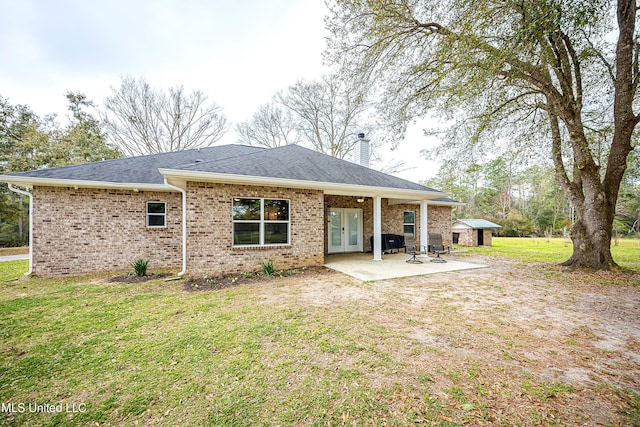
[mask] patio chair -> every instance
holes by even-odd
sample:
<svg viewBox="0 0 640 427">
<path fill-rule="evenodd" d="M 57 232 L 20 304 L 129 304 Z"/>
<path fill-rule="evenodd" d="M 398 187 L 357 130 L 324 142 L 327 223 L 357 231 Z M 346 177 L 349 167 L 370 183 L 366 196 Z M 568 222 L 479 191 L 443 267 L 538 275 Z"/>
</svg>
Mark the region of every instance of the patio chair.
<svg viewBox="0 0 640 427">
<path fill-rule="evenodd" d="M 418 248 L 416 244 L 414 236 L 406 236 L 405 234 L 404 241 L 404 246 L 406 254 L 412 255 L 412 257 L 405 262 L 410 263 L 414 264 L 421 263 L 423 262 L 416 257 L 421 253 Z"/>
<path fill-rule="evenodd" d="M 434 262 L 443 263 L 448 262 L 443 258 L 439 255 L 446 254 L 450 254 L 450 247 L 444 245 L 441 233 L 429 233 L 429 237 L 428 252 L 437 256 L 429 261 Z"/>
</svg>

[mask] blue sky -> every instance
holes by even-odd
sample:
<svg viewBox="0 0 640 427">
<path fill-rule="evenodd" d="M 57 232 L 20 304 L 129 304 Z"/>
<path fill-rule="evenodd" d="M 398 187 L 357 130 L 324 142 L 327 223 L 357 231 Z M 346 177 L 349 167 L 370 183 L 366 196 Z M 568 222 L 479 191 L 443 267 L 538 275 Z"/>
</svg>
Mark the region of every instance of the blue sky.
<svg viewBox="0 0 640 427">
<path fill-rule="evenodd" d="M 236 0 L 230 1 L 180 0 L 0 0 L 0 94 L 14 104 L 27 104 L 38 114 L 57 113 L 63 122 L 67 113 L 64 93 L 68 90 L 82 92 L 99 105 L 113 86 L 118 87 L 122 75 L 142 76 L 153 86 L 165 88 L 182 84 L 188 89 L 200 89 L 224 109 L 224 113 L 232 123 L 246 120 L 276 92 L 302 79 L 312 80 L 329 71 L 321 65 L 326 33 L 323 23 L 325 9 L 324 0 Z M 416 169 L 398 175 L 415 181 L 435 175 L 437 168 L 420 158 L 419 150 L 426 145 L 419 126 L 408 130 L 407 138 L 394 153 L 387 152 L 389 158 L 403 159 Z M 221 142 L 236 143 L 236 137 L 230 133 Z"/>
</svg>

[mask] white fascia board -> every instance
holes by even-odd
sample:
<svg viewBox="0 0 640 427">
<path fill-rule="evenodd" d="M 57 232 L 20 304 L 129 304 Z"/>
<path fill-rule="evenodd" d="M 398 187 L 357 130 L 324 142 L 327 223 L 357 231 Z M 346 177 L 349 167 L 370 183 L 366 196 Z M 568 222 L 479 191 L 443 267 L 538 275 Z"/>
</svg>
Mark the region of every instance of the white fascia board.
<svg viewBox="0 0 640 427">
<path fill-rule="evenodd" d="M 461 229 L 459 230 L 466 229 L 472 229 L 472 227 L 468 226 L 469 225 L 459 222 L 457 222 L 453 224 L 452 229 Z"/>
<path fill-rule="evenodd" d="M 447 206 L 451 207 L 458 206 L 464 206 L 466 203 L 457 202 L 453 202 L 435 201 L 427 199 L 427 204 L 430 206 Z M 410 204 L 420 204 L 420 200 L 395 199 L 391 199 L 388 203 L 389 205 Z M 442 197 L 442 193 L 440 193 L 440 197 Z"/>
<path fill-rule="evenodd" d="M 24 176 L 0 175 L 0 182 L 5 182 L 24 187 L 31 188 L 35 186 L 67 187 L 88 188 L 115 189 L 140 190 L 145 191 L 161 191 L 168 192 L 175 191 L 163 184 L 133 183 L 127 183 L 100 181 L 76 180 L 66 179 L 41 178 Z"/>
<path fill-rule="evenodd" d="M 409 199 L 391 199 L 388 201 L 388 205 L 392 205 L 409 204 L 420 204 L 421 200 Z"/>
<path fill-rule="evenodd" d="M 457 202 L 451 202 L 437 201 L 433 201 L 429 200 L 428 203 L 429 206 L 448 206 L 452 207 L 457 206 L 465 206 L 466 204 L 467 203 Z"/>
<path fill-rule="evenodd" d="M 166 169 L 160 168 L 159 172 L 167 178 L 175 178 L 199 182 L 213 182 L 229 184 L 261 185 L 263 186 L 308 189 L 321 190 L 328 194 L 370 197 L 381 196 L 379 197 L 419 200 L 425 200 L 443 197 L 443 192 L 426 191 L 348 184 L 299 180 L 231 174 L 181 170 Z"/>
</svg>

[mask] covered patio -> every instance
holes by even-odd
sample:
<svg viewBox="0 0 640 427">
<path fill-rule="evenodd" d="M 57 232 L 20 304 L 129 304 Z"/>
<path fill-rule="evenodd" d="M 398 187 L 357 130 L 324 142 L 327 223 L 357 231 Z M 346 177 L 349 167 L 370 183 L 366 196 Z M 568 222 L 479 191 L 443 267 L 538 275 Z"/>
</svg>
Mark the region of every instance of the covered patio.
<svg viewBox="0 0 640 427">
<path fill-rule="evenodd" d="M 446 263 L 430 263 L 430 257 L 423 255 L 418 259 L 424 262 L 415 264 L 405 262 L 412 256 L 401 252 L 393 254 L 384 254 L 380 260 L 374 260 L 370 254 L 363 253 L 333 254 L 325 256 L 325 266 L 364 281 L 372 281 L 439 273 L 472 269 L 484 268 L 488 266 L 451 259 L 449 256 Z"/>
</svg>

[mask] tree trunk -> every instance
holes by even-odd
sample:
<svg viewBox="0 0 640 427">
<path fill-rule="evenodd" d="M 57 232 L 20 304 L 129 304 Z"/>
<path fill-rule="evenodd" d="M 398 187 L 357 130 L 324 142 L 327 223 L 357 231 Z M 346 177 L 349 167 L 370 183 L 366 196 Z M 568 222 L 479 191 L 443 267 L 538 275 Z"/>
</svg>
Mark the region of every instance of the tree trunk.
<svg viewBox="0 0 640 427">
<path fill-rule="evenodd" d="M 571 126 L 574 122 L 566 123 L 572 137 L 571 142 L 574 148 L 574 158 L 577 164 L 574 173 L 573 180 L 569 179 L 562 161 L 561 148 L 562 142 L 558 118 L 553 112 L 549 112 L 552 137 L 552 154 L 556 170 L 556 177 L 558 182 L 568 195 L 577 217 L 571 229 L 571 237 L 573 245 L 573 255 L 561 265 L 579 268 L 587 268 L 607 270 L 617 266 L 612 257 L 610 247 L 615 206 L 617 193 L 612 195 L 600 180 L 599 168 L 591 158 L 579 152 L 582 148 L 586 153 L 587 141 L 582 129 L 576 126 Z"/>
<path fill-rule="evenodd" d="M 618 18 L 620 33 L 617 46 L 614 111 L 614 132 L 603 180 L 601 176 L 600 165 L 596 163 L 589 149 L 581 114 L 581 87 L 576 88 L 579 95 L 575 100 L 572 96 L 561 96 L 551 91 L 547 94 L 552 137 L 552 152 L 558 181 L 568 195 L 577 214 L 577 219 L 572 227 L 573 255 L 562 265 L 574 267 L 583 267 L 597 269 L 610 269 L 617 266 L 612 257 L 610 249 L 615 208 L 622 177 L 627 166 L 627 157 L 632 149 L 631 138 L 639 117 L 633 114 L 633 102 L 635 90 L 633 56 L 636 0 L 618 0 Z M 564 123 L 569 136 L 569 143 L 573 156 L 573 174 L 570 180 L 562 158 L 562 140 L 559 123 L 559 118 Z M 580 68 L 576 66 L 575 75 L 580 75 Z M 571 82 L 570 75 L 565 79 Z"/>
<path fill-rule="evenodd" d="M 603 218 L 594 218 L 591 222 L 584 222 L 580 220 L 575 222 L 571 229 L 571 238 L 573 246 L 573 253 L 571 257 L 560 265 L 580 268 L 587 268 L 608 270 L 617 266 L 612 257 L 610 248 L 611 238 L 611 231 L 606 229 L 607 221 Z"/>
</svg>

